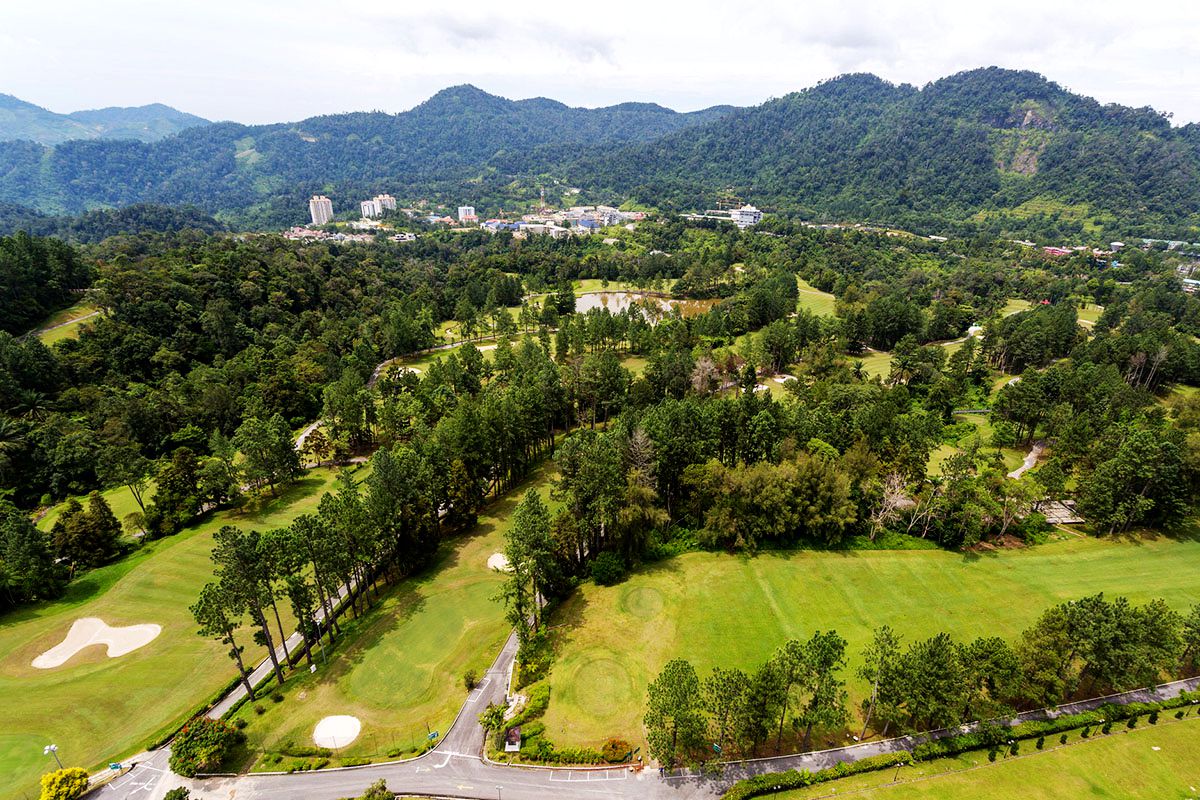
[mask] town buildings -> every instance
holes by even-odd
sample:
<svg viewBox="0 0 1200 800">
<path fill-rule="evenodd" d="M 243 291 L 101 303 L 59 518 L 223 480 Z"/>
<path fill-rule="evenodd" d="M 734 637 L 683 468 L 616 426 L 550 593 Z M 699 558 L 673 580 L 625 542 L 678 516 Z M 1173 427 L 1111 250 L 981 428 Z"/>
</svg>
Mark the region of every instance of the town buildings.
<svg viewBox="0 0 1200 800">
<path fill-rule="evenodd" d="M 478 216 L 476 215 L 475 208 L 471 206 L 460 206 L 458 209 L 458 219 L 459 223 L 473 223 L 478 222 Z"/>
</svg>

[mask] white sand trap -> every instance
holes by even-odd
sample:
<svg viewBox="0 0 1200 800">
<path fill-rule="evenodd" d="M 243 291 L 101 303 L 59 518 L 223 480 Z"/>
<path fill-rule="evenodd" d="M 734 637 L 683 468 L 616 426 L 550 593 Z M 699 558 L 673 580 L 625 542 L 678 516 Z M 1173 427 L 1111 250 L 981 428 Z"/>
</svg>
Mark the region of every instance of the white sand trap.
<svg viewBox="0 0 1200 800">
<path fill-rule="evenodd" d="M 503 553 L 495 553 L 488 558 L 487 565 L 489 569 L 503 571 L 507 571 L 509 567 L 509 561 Z"/>
<path fill-rule="evenodd" d="M 783 384 L 790 380 L 795 380 L 794 376 L 786 374 L 781 374 L 774 377 L 773 380 L 779 384 Z"/>
<path fill-rule="evenodd" d="M 489 345 L 484 345 L 477 348 L 480 352 L 484 352 L 497 349 L 497 344 L 491 344 Z"/>
<path fill-rule="evenodd" d="M 107 646 L 107 656 L 113 658 L 125 655 L 148 644 L 161 633 L 161 626 L 154 624 L 141 624 L 122 627 L 111 627 L 100 619 L 88 617 L 76 620 L 61 643 L 43 653 L 32 661 L 32 666 L 41 669 L 49 669 L 63 665 L 80 651 L 90 646 L 101 644 Z"/>
<path fill-rule="evenodd" d="M 317 746 L 332 749 L 342 748 L 353 742 L 359 735 L 361 728 L 361 723 L 356 717 L 345 715 L 337 715 L 323 718 L 315 726 L 313 734 L 313 740 Z"/>
</svg>

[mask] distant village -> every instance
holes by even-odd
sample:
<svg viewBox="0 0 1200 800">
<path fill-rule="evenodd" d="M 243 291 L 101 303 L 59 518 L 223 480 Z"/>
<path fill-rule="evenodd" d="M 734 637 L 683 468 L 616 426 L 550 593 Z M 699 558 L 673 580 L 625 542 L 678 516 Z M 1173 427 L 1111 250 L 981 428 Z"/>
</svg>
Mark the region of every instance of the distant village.
<svg viewBox="0 0 1200 800">
<path fill-rule="evenodd" d="M 515 218 L 508 217 L 480 219 L 473 206 L 459 206 L 456 215 L 430 213 L 427 209 L 398 206 L 395 198 L 388 194 L 380 194 L 359 203 L 360 219 L 349 223 L 352 233 L 321 229 L 334 221 L 333 201 L 325 195 L 313 195 L 309 202 L 310 226 L 294 226 L 282 234 L 289 239 L 349 242 L 376 242 L 378 232 L 383 229 L 382 218 L 392 214 L 402 214 L 411 219 L 420 220 L 429 225 L 461 230 L 480 229 L 493 233 L 507 231 L 518 239 L 531 235 L 548 235 L 554 238 L 595 234 L 606 228 L 623 225 L 631 228 L 646 217 L 642 211 L 626 211 L 606 205 L 574 206 L 561 211 L 547 208 Z M 738 208 L 705 212 L 699 215 L 684 215 L 689 218 L 720 219 L 733 222 L 738 228 L 747 228 L 761 221 L 763 213 L 752 205 L 744 205 Z M 401 232 L 388 237 L 397 241 L 415 239 L 415 233 Z"/>
<path fill-rule="evenodd" d="M 507 231 L 517 240 L 532 235 L 548 235 L 554 238 L 594 234 L 614 226 L 624 226 L 632 230 L 645 216 L 644 212 L 623 210 L 606 205 L 574 206 L 561 211 L 547 208 L 515 218 L 503 217 L 480 219 L 473 206 L 459 206 L 455 215 L 432 212 L 427 208 L 399 207 L 393 195 L 380 194 L 359 203 L 360 218 L 347 224 L 351 232 L 329 230 L 325 227 L 334 221 L 333 202 L 325 195 L 313 195 L 309 202 L 310 226 L 295 226 L 282 233 L 288 239 L 299 240 L 371 243 L 377 241 L 380 233 L 385 231 L 383 217 L 396 215 L 455 230 L 482 230 L 492 233 Z M 728 204 L 721 208 L 680 216 L 690 220 L 719 220 L 731 222 L 740 229 L 750 228 L 762 220 L 763 212 L 749 204 Z M 1040 251 L 1051 258 L 1063 258 L 1082 254 L 1105 261 L 1109 266 L 1120 267 L 1118 255 L 1126 246 L 1125 242 L 1114 241 L 1106 248 L 1086 246 L 1042 246 Z M 1160 247 L 1187 255 L 1200 256 L 1200 243 L 1160 239 L 1141 239 L 1141 248 Z M 1193 262 L 1177 268 L 1183 291 L 1190 293 L 1200 292 L 1200 262 Z M 903 232 L 859 224 L 803 223 L 810 227 L 826 229 L 851 228 L 895 235 Z M 409 231 L 392 232 L 387 238 L 394 241 L 415 241 L 416 234 Z M 1012 240 L 1016 244 L 1032 248 L 1039 247 L 1032 241 Z M 947 242 L 944 236 L 926 236 L 931 241 Z"/>
</svg>

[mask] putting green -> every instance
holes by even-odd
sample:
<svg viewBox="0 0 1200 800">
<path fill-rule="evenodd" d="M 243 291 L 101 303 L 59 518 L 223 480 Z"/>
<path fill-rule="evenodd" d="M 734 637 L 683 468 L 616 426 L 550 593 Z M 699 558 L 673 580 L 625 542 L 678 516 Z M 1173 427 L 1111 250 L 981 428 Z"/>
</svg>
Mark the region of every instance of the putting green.
<svg viewBox="0 0 1200 800">
<path fill-rule="evenodd" d="M 536 486 L 548 501 L 549 477 L 544 471 L 481 514 L 474 530 L 445 543 L 435 565 L 385 591 L 380 601 L 359 620 L 350 621 L 335 653 L 313 673 L 298 671 L 285 684 L 282 703 L 267 701 L 241 707 L 236 716 L 246 721 L 253 768 L 270 770 L 288 766 L 269 754 L 311 744 L 312 729 L 324 716 L 351 715 L 361 720 L 362 730 L 355 742 L 337 753 L 343 759 L 384 758 L 389 751 L 409 751 L 423 745 L 428 729 L 446 733 L 465 697 L 463 675 L 469 668 L 482 677 L 510 633 L 502 604 L 495 600 L 505 576 L 487 567 L 488 557 L 502 550 L 512 511 L 528 486 Z"/>
<path fill-rule="evenodd" d="M 1200 536 L 1187 540 L 1153 539 L 1133 543 L 1078 538 L 1018 551 L 966 555 L 938 550 L 764 553 L 754 557 L 692 552 L 649 566 L 614 588 L 585 584 L 566 602 L 552 622 L 561 626 L 560 653 L 551 674 L 551 702 L 545 721 L 549 738 L 560 746 L 597 746 L 611 735 L 641 742 L 645 688 L 669 658 L 683 657 L 693 662 L 702 678 L 715 666 L 753 669 L 787 638 L 808 636 L 817 630 L 835 629 L 849 641 L 851 708 L 866 690 L 851 676 L 874 627 L 888 623 L 909 641 L 945 630 L 960 638 L 997 634 L 1013 641 L 1047 606 L 1100 591 L 1141 602 L 1161 596 L 1178 610 L 1200 601 L 1200 587 L 1193 578 L 1200 567 Z"/>
<path fill-rule="evenodd" d="M 136 752 L 169 730 L 233 679 L 234 670 L 221 644 L 198 636 L 188 608 L 213 572 L 209 557 L 213 533 L 226 523 L 263 530 L 286 525 L 299 514 L 314 511 L 322 493 L 333 483 L 333 470 L 312 471 L 277 498 L 251 508 L 221 512 L 200 525 L 149 544 L 123 560 L 87 573 L 72 583 L 63 599 L 22 608 L 3 616 L 0 631 L 0 796 L 5 800 L 36 794 L 39 776 L 48 767 L 40 747 L 53 740 L 65 765 L 93 769 Z M 30 665 L 34 658 L 60 642 L 76 619 L 95 616 L 114 626 L 154 623 L 162 626 L 162 633 L 146 646 L 117 658 L 107 658 L 104 647 L 90 647 L 59 668 L 40 670 Z M 243 634 L 247 661 L 256 661 L 264 654 Z M 30 759 L 27 749 L 33 742 L 37 758 Z"/>
<path fill-rule="evenodd" d="M 1047 739 L 1047 750 L 1038 752 L 1031 741 L 1022 742 L 1019 757 L 1003 757 L 992 764 L 982 751 L 902 768 L 896 785 L 897 770 L 891 769 L 823 784 L 805 790 L 768 795 L 773 800 L 808 800 L 835 794 L 882 800 L 1007 800 L 1014 797 L 1029 800 L 1074 800 L 1085 797 L 1130 800 L 1159 800 L 1163 798 L 1194 798 L 1200 795 L 1200 720 L 1194 716 L 1180 722 L 1164 716 L 1157 726 L 1142 725 L 1130 732 L 1119 726 L 1112 734 L 1081 739 L 1078 732 L 1069 733 L 1067 746 L 1058 746 L 1058 736 Z"/>
</svg>

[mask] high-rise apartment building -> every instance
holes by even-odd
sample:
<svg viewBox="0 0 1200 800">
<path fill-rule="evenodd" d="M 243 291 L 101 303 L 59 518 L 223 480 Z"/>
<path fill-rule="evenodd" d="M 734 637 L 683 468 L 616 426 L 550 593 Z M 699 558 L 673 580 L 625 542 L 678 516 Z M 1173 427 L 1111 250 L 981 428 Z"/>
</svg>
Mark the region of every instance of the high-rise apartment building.
<svg viewBox="0 0 1200 800">
<path fill-rule="evenodd" d="M 323 225 L 329 223 L 333 218 L 333 209 L 331 200 L 327 197 L 322 195 L 315 195 L 310 199 L 309 206 L 312 224 L 317 225 Z"/>
</svg>

